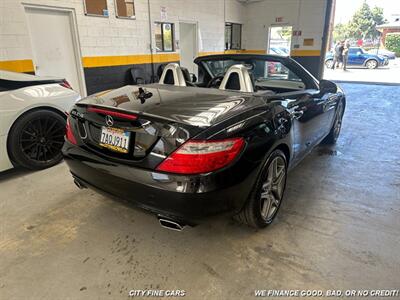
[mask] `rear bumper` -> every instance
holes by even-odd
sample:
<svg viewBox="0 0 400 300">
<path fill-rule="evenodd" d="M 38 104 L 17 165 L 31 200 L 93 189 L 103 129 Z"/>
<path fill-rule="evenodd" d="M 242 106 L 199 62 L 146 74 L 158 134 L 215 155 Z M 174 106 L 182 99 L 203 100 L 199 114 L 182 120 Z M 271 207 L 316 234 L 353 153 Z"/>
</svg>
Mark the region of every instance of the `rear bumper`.
<svg viewBox="0 0 400 300">
<path fill-rule="evenodd" d="M 256 167 L 249 172 L 237 172 L 234 167 L 222 172 L 199 176 L 198 175 L 188 176 L 166 174 L 115 163 L 93 154 L 81 148 L 66 142 L 63 148 L 64 158 L 70 169 L 72 176 L 91 188 L 117 198 L 126 200 L 138 206 L 154 213 L 163 215 L 190 224 L 195 224 L 210 216 L 220 213 L 227 212 L 234 213 L 240 210 L 247 198 L 253 186 L 258 171 Z"/>
</svg>

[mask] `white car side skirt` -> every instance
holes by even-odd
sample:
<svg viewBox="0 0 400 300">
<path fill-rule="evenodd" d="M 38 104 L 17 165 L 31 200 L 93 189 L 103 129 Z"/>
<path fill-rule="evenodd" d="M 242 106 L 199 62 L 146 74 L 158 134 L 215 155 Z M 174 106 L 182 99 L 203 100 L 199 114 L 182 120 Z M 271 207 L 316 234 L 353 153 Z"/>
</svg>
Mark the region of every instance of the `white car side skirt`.
<svg viewBox="0 0 400 300">
<path fill-rule="evenodd" d="M 4 136 L 0 136 L 0 172 L 13 168 L 13 166 L 11 162 L 7 153 L 7 135 L 2 135 Z"/>
</svg>

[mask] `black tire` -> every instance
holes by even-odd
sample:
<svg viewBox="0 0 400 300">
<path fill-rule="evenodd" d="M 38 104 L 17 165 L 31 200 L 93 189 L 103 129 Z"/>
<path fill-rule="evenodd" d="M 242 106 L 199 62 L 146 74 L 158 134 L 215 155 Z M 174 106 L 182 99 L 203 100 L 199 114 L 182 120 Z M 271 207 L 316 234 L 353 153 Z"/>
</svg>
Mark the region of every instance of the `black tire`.
<svg viewBox="0 0 400 300">
<path fill-rule="evenodd" d="M 277 149 L 270 154 L 264 166 L 246 203 L 242 209 L 234 218 L 241 223 L 257 228 L 264 228 L 273 222 L 278 212 L 282 202 L 286 185 L 287 173 L 287 161 L 285 155 L 281 150 Z M 274 200 L 269 199 L 269 200 L 262 198 L 262 194 L 268 193 L 265 188 L 268 184 L 269 176 L 273 177 L 271 174 L 271 168 L 274 168 L 273 164 L 278 161 L 281 162 L 280 166 L 284 168 L 278 173 L 283 175 L 279 181 L 282 188 L 279 194 L 279 196 L 272 186 L 269 195 L 275 197 Z M 266 201 L 270 202 L 269 210 L 274 209 L 273 211 L 269 211 L 265 214 L 263 214 L 263 208 L 267 205 Z M 278 198 L 279 202 L 275 202 Z M 270 182 L 273 183 L 273 178 Z"/>
<path fill-rule="evenodd" d="M 342 122 L 344 111 L 344 104 L 341 100 L 338 104 L 336 111 L 335 118 L 334 122 L 331 129 L 329 133 L 324 139 L 322 142 L 322 144 L 330 145 L 334 145 L 336 143 L 341 131 Z"/>
<path fill-rule="evenodd" d="M 371 60 L 366 61 L 365 66 L 369 69 L 375 69 L 377 68 L 379 64 L 377 63 L 379 62 L 374 59 L 369 59 Z"/>
<path fill-rule="evenodd" d="M 62 159 L 61 149 L 63 145 L 65 132 L 66 121 L 64 117 L 57 113 L 49 110 L 34 110 L 23 115 L 14 123 L 10 131 L 8 142 L 8 153 L 12 161 L 18 165 L 29 169 L 36 170 L 47 168 L 59 163 Z"/>
</svg>

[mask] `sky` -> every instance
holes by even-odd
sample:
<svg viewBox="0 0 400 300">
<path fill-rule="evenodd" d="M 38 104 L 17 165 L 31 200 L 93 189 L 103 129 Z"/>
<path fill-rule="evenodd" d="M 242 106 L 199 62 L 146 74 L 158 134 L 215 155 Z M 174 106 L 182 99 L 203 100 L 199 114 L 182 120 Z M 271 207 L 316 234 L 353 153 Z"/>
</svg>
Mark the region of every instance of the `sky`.
<svg viewBox="0 0 400 300">
<path fill-rule="evenodd" d="M 345 23 L 350 20 L 353 15 L 358 8 L 361 7 L 362 3 L 365 1 L 372 7 L 377 6 L 383 8 L 384 14 L 388 21 L 394 21 L 394 15 L 397 15 L 397 17 L 400 17 L 400 0 L 340 0 L 336 0 L 335 24 L 340 23 Z"/>
</svg>

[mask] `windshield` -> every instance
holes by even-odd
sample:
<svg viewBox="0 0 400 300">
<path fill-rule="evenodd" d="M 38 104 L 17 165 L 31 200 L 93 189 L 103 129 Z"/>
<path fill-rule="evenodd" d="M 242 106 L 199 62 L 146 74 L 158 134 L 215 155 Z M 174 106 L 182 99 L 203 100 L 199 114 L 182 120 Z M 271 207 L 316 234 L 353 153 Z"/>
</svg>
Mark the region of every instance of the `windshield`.
<svg viewBox="0 0 400 300">
<path fill-rule="evenodd" d="M 248 69 L 254 83 L 256 89 L 267 89 L 271 87 L 271 82 L 276 86 L 277 81 L 291 89 L 295 89 L 296 90 L 305 88 L 305 86 L 297 75 L 280 62 L 270 60 L 254 58 L 246 59 L 234 59 L 228 58 L 217 60 L 213 59 L 203 61 L 204 66 L 209 73 L 213 77 L 223 76 L 232 65 L 238 64 L 242 64 L 248 67 Z"/>
</svg>

